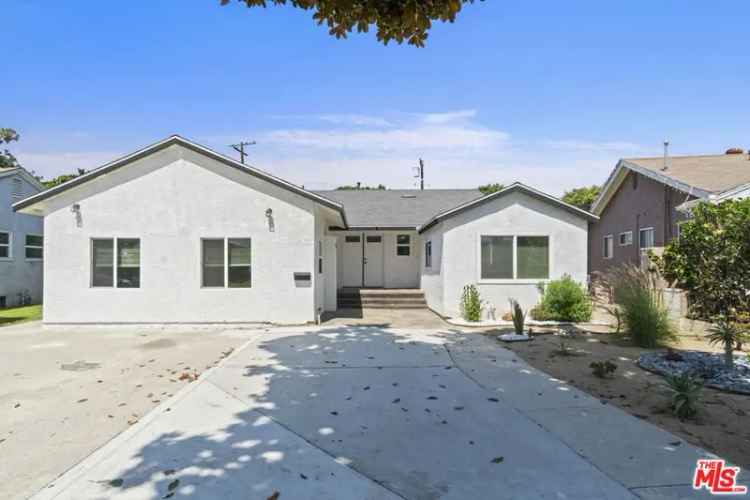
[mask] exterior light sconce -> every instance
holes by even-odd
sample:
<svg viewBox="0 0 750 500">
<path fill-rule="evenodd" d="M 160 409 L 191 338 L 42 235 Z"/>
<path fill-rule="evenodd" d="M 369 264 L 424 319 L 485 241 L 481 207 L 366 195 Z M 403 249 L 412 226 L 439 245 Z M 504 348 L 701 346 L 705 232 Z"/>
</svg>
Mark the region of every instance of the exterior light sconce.
<svg viewBox="0 0 750 500">
<path fill-rule="evenodd" d="M 265 211 L 265 215 L 268 220 L 268 225 L 270 233 L 275 231 L 275 225 L 273 215 L 273 211 L 270 207 Z"/>
<path fill-rule="evenodd" d="M 72 214 L 74 214 L 77 228 L 82 226 L 82 218 L 80 210 L 80 205 L 76 203 L 72 205 L 70 209 Z"/>
</svg>

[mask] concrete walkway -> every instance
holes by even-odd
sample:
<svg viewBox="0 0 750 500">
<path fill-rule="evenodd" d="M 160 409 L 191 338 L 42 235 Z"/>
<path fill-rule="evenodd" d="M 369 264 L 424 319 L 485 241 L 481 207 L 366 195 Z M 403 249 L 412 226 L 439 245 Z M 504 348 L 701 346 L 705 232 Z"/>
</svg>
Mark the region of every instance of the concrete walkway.
<svg viewBox="0 0 750 500">
<path fill-rule="evenodd" d="M 396 330 L 359 326 L 292 328 L 258 334 L 253 340 L 56 481 L 34 498 L 83 499 L 106 498 L 128 499 L 189 498 L 212 499 L 496 499 L 541 498 L 564 499 L 697 498 L 689 487 L 696 459 L 708 455 L 678 438 L 533 369 L 487 336 L 448 330 Z"/>
</svg>

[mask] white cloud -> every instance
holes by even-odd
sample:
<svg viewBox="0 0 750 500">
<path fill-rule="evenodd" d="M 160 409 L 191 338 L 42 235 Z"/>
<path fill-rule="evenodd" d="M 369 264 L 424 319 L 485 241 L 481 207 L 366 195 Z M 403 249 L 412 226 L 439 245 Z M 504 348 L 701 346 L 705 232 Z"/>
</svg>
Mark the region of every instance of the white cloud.
<svg viewBox="0 0 750 500">
<path fill-rule="evenodd" d="M 421 113 L 416 115 L 421 119 L 421 121 L 427 124 L 444 124 L 459 121 L 472 119 L 477 116 L 477 111 L 474 109 L 467 109 L 465 110 L 461 110 L 448 112 L 432 113 Z"/>
<path fill-rule="evenodd" d="M 394 125 L 393 123 L 382 117 L 356 114 L 325 114 L 321 115 L 318 115 L 318 119 L 322 121 L 340 125 L 369 126 L 376 127 L 390 127 Z"/>
</svg>

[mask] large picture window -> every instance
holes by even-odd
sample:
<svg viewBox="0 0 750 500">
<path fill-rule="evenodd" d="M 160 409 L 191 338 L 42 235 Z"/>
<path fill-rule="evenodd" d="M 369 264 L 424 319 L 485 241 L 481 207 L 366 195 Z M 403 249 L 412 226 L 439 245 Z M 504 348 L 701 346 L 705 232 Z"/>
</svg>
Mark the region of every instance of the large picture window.
<svg viewBox="0 0 750 500">
<path fill-rule="evenodd" d="M 43 257 L 43 236 L 27 234 L 25 238 L 25 255 L 26 259 L 31 260 L 41 260 Z"/>
<path fill-rule="evenodd" d="M 482 235 L 480 244 L 481 261 L 480 276 L 482 280 L 549 279 L 549 236 L 541 236 Z"/>
<path fill-rule="evenodd" d="M 251 238 L 212 238 L 202 240 L 202 286 L 210 288 L 251 288 Z"/>
<path fill-rule="evenodd" d="M 91 243 L 92 257 L 91 283 L 94 287 L 140 288 L 140 240 L 136 238 L 94 238 Z"/>
<path fill-rule="evenodd" d="M 9 259 L 12 257 L 11 250 L 11 232 L 6 232 L 0 231 L 0 259 Z"/>
</svg>

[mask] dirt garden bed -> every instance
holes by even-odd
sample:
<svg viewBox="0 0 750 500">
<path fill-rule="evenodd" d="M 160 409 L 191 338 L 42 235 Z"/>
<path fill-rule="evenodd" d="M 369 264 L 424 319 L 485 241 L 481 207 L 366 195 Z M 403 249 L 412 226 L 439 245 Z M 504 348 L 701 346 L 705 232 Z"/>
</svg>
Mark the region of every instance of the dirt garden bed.
<svg viewBox="0 0 750 500">
<path fill-rule="evenodd" d="M 618 335 L 588 331 L 572 339 L 564 340 L 573 355 L 560 355 L 560 338 L 547 332 L 539 332 L 531 342 L 510 344 L 505 345 L 532 365 L 592 395 L 617 406 L 637 417 L 646 420 L 743 467 L 750 467 L 750 396 L 723 392 L 708 387 L 704 388 L 698 416 L 694 420 L 682 421 L 673 416 L 669 408 L 670 396 L 662 376 L 642 369 L 636 363 L 643 352 L 656 351 L 630 346 Z M 701 339 L 681 337 L 678 344 L 671 346 L 677 350 L 718 352 Z M 603 379 L 595 377 L 589 365 L 592 361 L 606 361 L 613 361 L 618 366 L 612 378 Z M 497 329 L 490 334 L 498 334 Z"/>
</svg>

